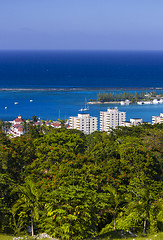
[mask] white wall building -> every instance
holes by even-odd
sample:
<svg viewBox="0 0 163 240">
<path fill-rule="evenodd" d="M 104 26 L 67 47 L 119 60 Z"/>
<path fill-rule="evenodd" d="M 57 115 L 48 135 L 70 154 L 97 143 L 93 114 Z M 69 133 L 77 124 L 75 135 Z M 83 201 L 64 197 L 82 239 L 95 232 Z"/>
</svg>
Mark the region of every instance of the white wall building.
<svg viewBox="0 0 163 240">
<path fill-rule="evenodd" d="M 139 118 L 134 118 L 130 119 L 131 124 L 135 126 L 137 126 L 143 123 L 143 119 Z"/>
<path fill-rule="evenodd" d="M 70 117 L 69 122 L 70 128 L 72 129 L 76 129 L 81 131 L 86 134 L 89 134 L 95 131 L 97 131 L 97 117 L 93 117 L 88 114 L 84 114 L 85 113 L 81 114 L 77 114 L 79 115 L 76 117 Z"/>
<path fill-rule="evenodd" d="M 24 134 L 25 134 L 24 128 L 23 126 L 23 122 L 24 122 L 20 114 L 18 117 L 19 118 L 17 118 L 12 121 L 11 122 L 12 126 L 11 126 L 9 131 L 8 132 L 10 135 L 11 133 L 13 137 L 19 137 Z"/>
<path fill-rule="evenodd" d="M 18 124 L 22 124 L 23 122 L 23 120 L 20 114 L 18 117 L 18 118 L 15 119 L 11 122 L 13 125 Z"/>
<path fill-rule="evenodd" d="M 107 111 L 101 111 L 100 114 L 100 131 L 104 131 L 109 132 L 111 127 L 112 129 L 113 127 L 113 129 L 117 127 L 118 126 L 123 126 L 125 121 L 126 121 L 126 112 L 122 112 L 118 111 L 118 108 L 116 107 L 113 109 L 108 108 Z"/>
<path fill-rule="evenodd" d="M 11 127 L 9 133 L 10 135 L 11 133 L 13 137 L 20 137 L 20 136 L 25 134 L 24 127 L 20 124 L 16 124 L 12 126 Z"/>
<path fill-rule="evenodd" d="M 152 116 L 152 124 L 163 123 L 163 113 L 160 113 L 160 116 Z"/>
<path fill-rule="evenodd" d="M 143 123 L 143 119 L 139 118 L 131 118 L 129 122 L 128 121 L 124 122 L 124 126 L 129 127 L 134 126 L 138 126 Z"/>
</svg>

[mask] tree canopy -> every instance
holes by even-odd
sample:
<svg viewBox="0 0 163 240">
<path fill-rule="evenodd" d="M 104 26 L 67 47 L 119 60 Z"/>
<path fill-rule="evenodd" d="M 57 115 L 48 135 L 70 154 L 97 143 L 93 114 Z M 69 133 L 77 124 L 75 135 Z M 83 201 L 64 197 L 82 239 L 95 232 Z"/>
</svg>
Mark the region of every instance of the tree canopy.
<svg viewBox="0 0 163 240">
<path fill-rule="evenodd" d="M 163 229 L 163 187 L 162 183 L 163 177 L 163 124 L 153 125 L 144 125 L 135 127 L 120 127 L 114 130 L 109 135 L 105 132 L 95 132 L 89 135 L 85 135 L 81 132 L 77 130 L 68 130 L 64 128 L 56 129 L 51 129 L 43 134 L 42 131 L 31 126 L 27 134 L 17 138 L 8 138 L 0 131 L 0 231 L 19 233 L 24 231 L 31 226 L 32 233 L 45 232 L 52 236 L 62 239 L 86 239 L 113 230 L 128 230 L 137 233 L 156 232 Z"/>
</svg>

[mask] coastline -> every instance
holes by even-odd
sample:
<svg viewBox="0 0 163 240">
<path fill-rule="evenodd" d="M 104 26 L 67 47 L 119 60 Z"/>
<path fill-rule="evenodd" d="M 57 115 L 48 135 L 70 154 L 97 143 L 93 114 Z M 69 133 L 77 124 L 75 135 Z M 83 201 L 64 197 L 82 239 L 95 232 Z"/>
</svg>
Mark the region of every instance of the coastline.
<svg viewBox="0 0 163 240">
<path fill-rule="evenodd" d="M 93 104 L 91 105 L 100 104 L 120 104 L 120 101 L 106 102 L 93 101 L 91 102 L 87 102 L 87 104 Z"/>
<path fill-rule="evenodd" d="M 117 106 L 120 111 L 125 111 L 127 114 L 127 121 L 131 118 L 138 117 L 142 118 L 145 121 L 151 122 L 152 116 L 158 116 L 162 111 L 162 104 L 146 105 L 131 104 L 129 105 L 122 105 L 115 101 L 108 101 L 103 103 L 99 103 L 95 101 L 97 97 L 99 90 L 95 89 L 91 91 L 86 89 L 82 90 L 81 88 L 66 89 L 66 91 L 59 91 L 59 89 L 53 88 L 46 90 L 39 87 L 37 91 L 31 88 L 16 88 L 18 87 L 13 88 L 5 88 L 5 91 L 1 91 L 0 97 L 1 103 L 1 112 L 0 117 L 2 120 L 9 121 L 14 119 L 20 114 L 25 119 L 30 119 L 34 115 L 44 120 L 50 119 L 52 120 L 63 119 L 67 119 L 71 116 L 75 116 L 79 113 L 79 109 L 84 107 L 85 102 L 91 102 L 86 106 L 89 106 L 89 112 L 90 116 L 94 116 L 99 118 L 100 111 L 106 111 L 106 107 L 112 107 Z M 121 92 L 120 87 L 118 91 L 117 93 Z M 18 102 L 18 105 L 13 103 Z M 7 89 L 11 89 L 8 92 Z M 89 100 L 92 99 L 92 101 Z"/>
<path fill-rule="evenodd" d="M 40 88 L 36 87 L 20 87 L 12 88 L 4 87 L 0 87 L 0 91 L 92 91 L 112 91 L 138 91 L 155 90 L 163 90 L 163 87 L 139 87 L 141 88 L 135 87 L 136 88 L 129 87 L 121 88 L 123 87 L 115 88 L 103 88 L 95 87 L 97 88 L 89 87 L 44 87 Z"/>
</svg>

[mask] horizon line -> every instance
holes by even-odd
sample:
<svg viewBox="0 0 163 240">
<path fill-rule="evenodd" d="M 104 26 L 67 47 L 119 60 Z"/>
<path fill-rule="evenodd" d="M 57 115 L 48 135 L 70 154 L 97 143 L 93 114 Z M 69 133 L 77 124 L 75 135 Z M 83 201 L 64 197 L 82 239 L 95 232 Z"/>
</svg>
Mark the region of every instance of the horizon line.
<svg viewBox="0 0 163 240">
<path fill-rule="evenodd" d="M 71 51 L 96 51 L 100 52 L 98 51 L 105 52 L 103 51 L 107 52 L 111 51 L 120 52 L 163 52 L 163 49 L 0 49 L 0 51 L 68 51 L 66 52 Z"/>
</svg>

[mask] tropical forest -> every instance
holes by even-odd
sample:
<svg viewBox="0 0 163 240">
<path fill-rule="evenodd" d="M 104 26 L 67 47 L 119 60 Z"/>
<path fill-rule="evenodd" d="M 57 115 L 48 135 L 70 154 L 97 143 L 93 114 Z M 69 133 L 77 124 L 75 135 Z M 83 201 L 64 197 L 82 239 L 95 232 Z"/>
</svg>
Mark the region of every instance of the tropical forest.
<svg viewBox="0 0 163 240">
<path fill-rule="evenodd" d="M 100 239 L 100 236 L 106 236 L 111 232 L 119 232 L 123 233 L 130 232 L 136 236 L 149 234 L 157 234 L 163 230 L 163 124 L 144 124 L 140 126 L 126 127 L 120 127 L 112 130 L 109 134 L 105 132 L 95 132 L 89 135 L 85 135 L 80 131 L 72 129 L 67 129 L 63 126 L 59 129 L 48 127 L 43 131 L 35 126 L 29 126 L 28 132 L 20 137 L 11 138 L 4 133 L 1 127 L 0 136 L 0 234 L 6 234 L 14 236 L 29 235 L 35 236 L 40 233 L 45 233 L 53 238 L 62 239 Z"/>
</svg>

